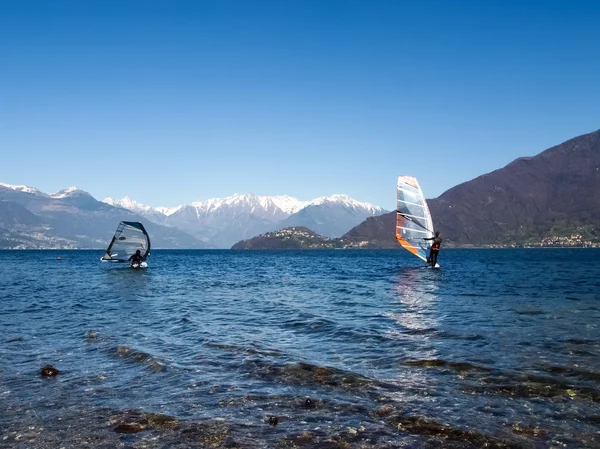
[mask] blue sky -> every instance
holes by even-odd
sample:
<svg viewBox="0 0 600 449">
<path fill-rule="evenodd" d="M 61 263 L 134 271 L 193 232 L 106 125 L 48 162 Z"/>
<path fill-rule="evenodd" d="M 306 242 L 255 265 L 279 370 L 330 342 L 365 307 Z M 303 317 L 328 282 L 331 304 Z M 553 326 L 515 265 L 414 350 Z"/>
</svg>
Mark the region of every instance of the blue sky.
<svg viewBox="0 0 600 449">
<path fill-rule="evenodd" d="M 0 182 L 30 185 L 49 193 L 75 184 L 98 198 L 129 196 L 147 205 L 169 206 L 249 191 L 261 195 L 287 194 L 303 200 L 340 192 L 393 210 L 397 175 L 416 175 L 427 197 L 435 197 L 457 184 L 502 167 L 517 157 L 534 155 L 567 139 L 600 129 L 600 4 L 596 2 L 516 1 L 353 1 L 349 0 L 211 1 L 45 1 L 0 2 Z"/>
</svg>

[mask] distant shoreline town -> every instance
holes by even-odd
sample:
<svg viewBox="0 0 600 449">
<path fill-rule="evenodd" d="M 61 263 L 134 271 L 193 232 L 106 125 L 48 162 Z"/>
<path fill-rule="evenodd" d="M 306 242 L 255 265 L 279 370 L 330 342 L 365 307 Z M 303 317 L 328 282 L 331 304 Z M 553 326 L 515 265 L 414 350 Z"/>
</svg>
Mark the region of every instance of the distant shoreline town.
<svg viewBox="0 0 600 449">
<path fill-rule="evenodd" d="M 304 227 L 291 227 L 267 233 L 235 244 L 231 249 L 249 250 L 322 249 L 337 249 L 341 250 L 362 249 L 400 249 L 400 245 L 395 241 L 395 236 L 385 240 L 366 240 L 358 239 L 354 240 L 349 236 L 332 239 L 319 235 Z M 561 237 L 555 236 L 545 237 L 538 242 L 526 242 L 520 243 L 512 242 L 504 244 L 480 244 L 476 245 L 464 244 L 458 244 L 448 241 L 444 248 L 482 249 L 501 248 L 593 248 L 600 247 L 600 242 L 585 240 L 580 234 L 573 234 L 568 237 Z"/>
<path fill-rule="evenodd" d="M 540 242 L 534 243 L 531 242 L 523 244 L 517 244 L 515 243 L 507 245 L 490 245 L 490 247 L 496 248 L 513 248 L 517 247 L 524 248 L 555 248 L 559 247 L 568 248 L 600 248 L 600 242 L 587 240 L 580 234 L 575 234 L 566 237 L 554 236 L 544 237 Z"/>
</svg>

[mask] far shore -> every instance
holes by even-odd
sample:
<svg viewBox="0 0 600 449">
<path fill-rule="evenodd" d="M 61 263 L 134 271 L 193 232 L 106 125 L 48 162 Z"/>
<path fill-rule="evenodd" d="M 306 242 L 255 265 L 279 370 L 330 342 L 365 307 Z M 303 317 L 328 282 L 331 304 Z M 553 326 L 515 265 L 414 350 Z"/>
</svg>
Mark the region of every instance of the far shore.
<svg viewBox="0 0 600 449">
<path fill-rule="evenodd" d="M 252 249 L 211 248 L 205 248 L 201 249 L 195 248 L 155 248 L 151 251 L 231 251 L 240 252 L 259 251 L 280 252 L 303 251 L 356 251 L 375 250 L 396 251 L 402 250 L 402 247 L 394 248 L 382 248 L 354 247 L 352 248 L 305 248 L 289 249 L 283 248 L 279 249 L 269 248 L 260 249 L 256 248 Z M 460 249 L 461 250 L 468 249 L 479 250 L 502 249 L 600 249 L 600 244 L 594 244 L 590 246 L 473 246 L 469 245 L 461 246 L 447 246 L 442 248 L 443 251 Z M 56 252 L 61 251 L 104 251 L 104 248 L 0 248 L 0 251 L 52 251 Z"/>
</svg>

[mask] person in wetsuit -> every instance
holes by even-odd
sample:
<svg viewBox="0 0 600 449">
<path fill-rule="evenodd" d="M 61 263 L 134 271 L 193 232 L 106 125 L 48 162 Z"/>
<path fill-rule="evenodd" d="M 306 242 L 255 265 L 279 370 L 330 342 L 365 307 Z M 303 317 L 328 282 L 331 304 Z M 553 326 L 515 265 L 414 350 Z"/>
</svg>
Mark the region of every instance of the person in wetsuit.
<svg viewBox="0 0 600 449">
<path fill-rule="evenodd" d="M 137 249 L 136 253 L 129 257 L 131 258 L 127 259 L 129 260 L 131 266 L 133 266 L 135 264 L 139 265 L 138 266 L 143 262 L 143 258 L 139 249 L 138 251 Z"/>
<path fill-rule="evenodd" d="M 424 240 L 432 240 L 432 244 L 427 262 L 433 267 L 435 267 L 437 263 L 437 260 L 442 241 L 441 235 L 439 231 L 437 231 L 434 237 L 430 238 L 424 238 Z"/>
</svg>

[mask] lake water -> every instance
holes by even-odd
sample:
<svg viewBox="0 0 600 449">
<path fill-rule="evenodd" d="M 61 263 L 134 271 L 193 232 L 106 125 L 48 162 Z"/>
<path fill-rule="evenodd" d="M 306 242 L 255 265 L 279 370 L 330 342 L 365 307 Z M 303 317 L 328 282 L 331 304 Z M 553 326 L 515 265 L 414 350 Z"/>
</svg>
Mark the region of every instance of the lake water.
<svg viewBox="0 0 600 449">
<path fill-rule="evenodd" d="M 82 447 L 175 448 L 198 447 L 248 448 L 545 447 L 600 447 L 600 250 L 584 249 L 441 250 L 438 270 L 424 268 L 406 251 L 314 251 L 294 252 L 154 251 L 144 271 L 99 262 L 101 251 L 0 251 L 0 447 L 37 448 Z M 61 372 L 52 378 L 40 376 L 40 369 L 50 363 Z"/>
</svg>

